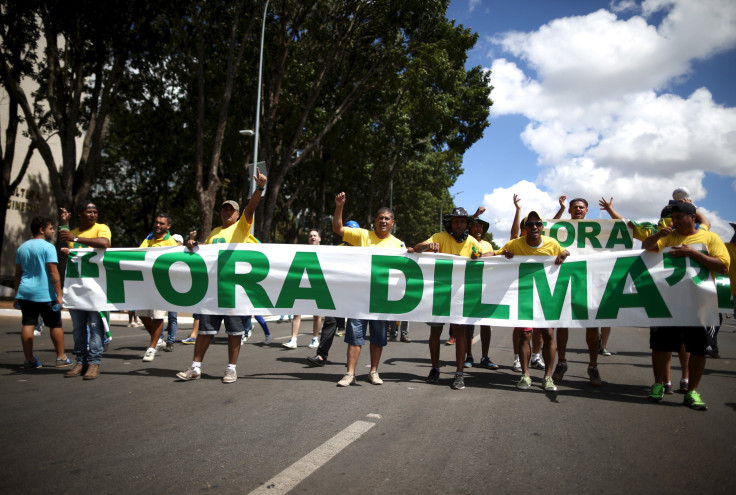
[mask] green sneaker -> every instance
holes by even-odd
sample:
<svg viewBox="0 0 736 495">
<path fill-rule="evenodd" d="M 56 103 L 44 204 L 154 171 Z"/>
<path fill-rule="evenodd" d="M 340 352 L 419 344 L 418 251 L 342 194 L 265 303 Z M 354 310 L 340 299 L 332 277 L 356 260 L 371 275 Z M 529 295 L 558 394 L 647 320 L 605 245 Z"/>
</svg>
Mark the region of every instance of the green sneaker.
<svg viewBox="0 0 736 495">
<path fill-rule="evenodd" d="M 655 383 L 652 387 L 648 399 L 652 402 L 661 402 L 664 396 L 665 388 L 661 383 Z"/>
<path fill-rule="evenodd" d="M 551 376 L 545 376 L 543 382 L 543 386 L 544 390 L 548 392 L 552 392 L 557 391 L 557 387 L 555 385 Z"/>
<path fill-rule="evenodd" d="M 684 398 L 683 404 L 692 409 L 699 410 L 707 410 L 707 406 L 705 402 L 701 398 L 698 392 L 694 390 L 687 392 Z"/>
<path fill-rule="evenodd" d="M 531 385 L 531 379 L 529 375 L 527 374 L 523 374 L 516 386 L 519 389 L 524 390 L 528 389 Z"/>
</svg>

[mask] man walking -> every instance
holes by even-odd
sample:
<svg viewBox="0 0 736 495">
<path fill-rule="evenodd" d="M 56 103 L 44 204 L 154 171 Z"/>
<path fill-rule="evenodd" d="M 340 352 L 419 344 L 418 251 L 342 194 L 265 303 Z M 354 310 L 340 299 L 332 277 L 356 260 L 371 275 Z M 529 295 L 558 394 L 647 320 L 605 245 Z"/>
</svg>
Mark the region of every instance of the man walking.
<svg viewBox="0 0 736 495">
<path fill-rule="evenodd" d="M 32 239 L 25 242 L 17 249 L 14 283 L 16 303 L 20 306 L 22 317 L 21 341 L 25 359 L 23 369 L 33 369 L 42 367 L 42 363 L 33 354 L 33 346 L 34 330 L 38 322 L 39 315 L 43 318 L 43 322 L 50 328 L 50 335 L 57 354 L 56 367 L 64 367 L 71 366 L 72 362 L 64 353 L 64 340 L 61 317 L 62 293 L 56 249 L 51 242 L 54 235 L 54 227 L 51 219 L 43 217 L 34 217 L 31 222 Z"/>
</svg>

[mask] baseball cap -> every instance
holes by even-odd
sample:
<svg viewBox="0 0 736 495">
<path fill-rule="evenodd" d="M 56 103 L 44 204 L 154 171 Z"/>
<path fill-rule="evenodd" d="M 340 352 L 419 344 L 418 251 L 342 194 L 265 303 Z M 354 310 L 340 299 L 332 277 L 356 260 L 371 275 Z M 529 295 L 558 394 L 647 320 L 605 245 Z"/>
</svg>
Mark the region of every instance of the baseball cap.
<svg viewBox="0 0 736 495">
<path fill-rule="evenodd" d="M 232 200 L 227 200 L 222 203 L 222 206 L 229 205 L 236 211 L 240 211 L 240 209 L 239 205 L 236 201 Z"/>
</svg>

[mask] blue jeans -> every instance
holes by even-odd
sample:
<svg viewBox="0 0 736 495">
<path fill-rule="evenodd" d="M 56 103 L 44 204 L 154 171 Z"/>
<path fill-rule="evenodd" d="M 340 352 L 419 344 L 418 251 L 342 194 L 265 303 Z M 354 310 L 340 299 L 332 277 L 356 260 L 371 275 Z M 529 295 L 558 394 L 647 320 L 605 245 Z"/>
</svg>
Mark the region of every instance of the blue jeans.
<svg viewBox="0 0 736 495">
<path fill-rule="evenodd" d="M 346 332 L 344 340 L 347 344 L 357 346 L 363 346 L 365 342 L 366 331 L 370 330 L 370 343 L 382 347 L 387 345 L 387 321 L 381 320 L 353 319 L 347 319 L 346 326 Z"/>
<path fill-rule="evenodd" d="M 168 333 L 168 337 L 166 340 L 167 343 L 173 343 L 175 342 L 178 326 L 178 312 L 168 312 L 168 326 L 164 331 Z M 162 337 L 163 339 L 163 332 Z"/>
<path fill-rule="evenodd" d="M 93 311 L 69 310 L 73 323 L 73 330 L 74 348 L 77 362 L 84 365 L 89 364 L 101 364 L 103 350 L 104 328 L 101 315 L 97 312 Z M 89 327 L 89 336 L 88 338 L 87 327 Z"/>
</svg>

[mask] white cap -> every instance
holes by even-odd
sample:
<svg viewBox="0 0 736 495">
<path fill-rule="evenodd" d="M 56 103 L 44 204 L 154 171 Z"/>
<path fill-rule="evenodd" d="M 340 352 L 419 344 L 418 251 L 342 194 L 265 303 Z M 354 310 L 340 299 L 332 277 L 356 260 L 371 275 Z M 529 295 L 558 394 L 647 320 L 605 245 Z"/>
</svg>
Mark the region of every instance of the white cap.
<svg viewBox="0 0 736 495">
<path fill-rule="evenodd" d="M 689 190 L 685 187 L 680 187 L 676 189 L 675 189 L 672 194 L 673 199 L 677 201 L 681 201 L 684 199 L 688 199 L 690 196 Z"/>
<path fill-rule="evenodd" d="M 176 234 L 172 235 L 172 238 L 179 243 L 183 244 L 184 242 L 183 237 L 179 234 Z"/>
</svg>

